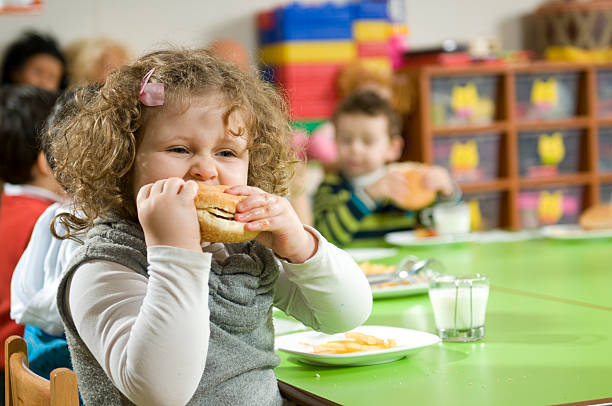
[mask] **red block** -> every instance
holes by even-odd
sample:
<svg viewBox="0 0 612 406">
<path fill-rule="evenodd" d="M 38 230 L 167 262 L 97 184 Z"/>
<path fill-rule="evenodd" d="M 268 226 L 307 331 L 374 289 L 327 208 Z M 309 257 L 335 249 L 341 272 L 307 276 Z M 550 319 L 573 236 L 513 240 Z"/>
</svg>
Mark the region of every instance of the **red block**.
<svg viewBox="0 0 612 406">
<path fill-rule="evenodd" d="M 290 111 L 292 118 L 304 120 L 305 119 L 327 119 L 331 117 L 338 102 L 329 100 L 322 100 L 314 98 L 312 99 L 307 98 L 303 99 L 297 99 L 289 99 Z"/>
<path fill-rule="evenodd" d="M 338 99 L 336 84 L 336 78 L 343 64 L 291 64 L 274 67 L 274 73 L 275 81 L 281 90 L 284 91 L 291 108 L 291 113 L 294 118 L 314 118 L 318 119 L 330 117 L 336 106 Z"/>
<path fill-rule="evenodd" d="M 357 50 L 357 55 L 360 57 L 389 57 L 391 54 L 390 49 L 390 45 L 388 41 L 380 42 L 356 42 Z"/>
</svg>

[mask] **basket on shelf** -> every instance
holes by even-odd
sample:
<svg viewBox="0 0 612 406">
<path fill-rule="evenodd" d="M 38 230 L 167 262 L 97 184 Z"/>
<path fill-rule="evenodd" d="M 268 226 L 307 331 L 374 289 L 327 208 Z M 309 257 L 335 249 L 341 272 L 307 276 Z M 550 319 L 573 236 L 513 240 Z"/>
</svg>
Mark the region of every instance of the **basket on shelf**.
<svg viewBox="0 0 612 406">
<path fill-rule="evenodd" d="M 557 54 L 560 52 L 564 54 L 566 59 L 588 58 L 592 57 L 609 59 L 608 55 L 596 54 L 582 54 L 580 50 L 593 51 L 608 50 L 612 45 L 612 0 L 590 0 L 588 1 L 554 1 L 546 3 L 535 10 L 536 11 L 526 18 L 525 47 L 533 50 L 537 55 L 542 56 L 549 49 L 555 49 Z"/>
</svg>

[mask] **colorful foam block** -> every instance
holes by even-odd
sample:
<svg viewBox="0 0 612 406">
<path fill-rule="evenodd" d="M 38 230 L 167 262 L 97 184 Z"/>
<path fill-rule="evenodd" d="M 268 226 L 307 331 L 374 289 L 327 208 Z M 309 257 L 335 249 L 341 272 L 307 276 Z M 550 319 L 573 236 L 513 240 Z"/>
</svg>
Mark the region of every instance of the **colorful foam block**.
<svg viewBox="0 0 612 406">
<path fill-rule="evenodd" d="M 380 20 L 355 20 L 353 23 L 353 36 L 354 40 L 359 42 L 376 41 L 385 41 L 389 40 L 392 34 L 392 26 L 388 21 Z"/>
<path fill-rule="evenodd" d="M 266 46 L 260 49 L 260 55 L 263 62 L 269 64 L 278 65 L 282 65 L 290 63 L 313 63 L 336 62 L 346 62 L 354 59 L 356 55 L 356 51 L 354 43 L 350 41 L 310 41 L 306 42 L 289 42 Z"/>
<path fill-rule="evenodd" d="M 351 33 L 352 9 L 347 5 L 341 5 L 330 3 L 319 5 L 304 5 L 297 3 L 292 4 L 269 11 L 257 14 L 257 22 L 260 44 L 269 44 L 287 41 L 314 40 L 351 40 Z"/>
<path fill-rule="evenodd" d="M 365 42 L 357 42 L 356 44 L 358 57 L 389 57 L 391 53 L 390 44 L 388 41 L 369 41 Z"/>
</svg>

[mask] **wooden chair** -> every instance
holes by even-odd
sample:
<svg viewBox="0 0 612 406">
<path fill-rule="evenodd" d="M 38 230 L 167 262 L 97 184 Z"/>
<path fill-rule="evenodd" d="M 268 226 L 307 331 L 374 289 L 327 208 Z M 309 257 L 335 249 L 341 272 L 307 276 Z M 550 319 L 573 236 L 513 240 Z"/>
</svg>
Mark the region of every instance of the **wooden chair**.
<svg viewBox="0 0 612 406">
<path fill-rule="evenodd" d="M 23 338 L 18 336 L 11 336 L 5 340 L 5 406 L 78 406 L 79 402 L 76 374 L 67 368 L 58 368 L 53 370 L 50 375 L 50 381 L 36 374 L 29 369 L 27 345 Z"/>
</svg>

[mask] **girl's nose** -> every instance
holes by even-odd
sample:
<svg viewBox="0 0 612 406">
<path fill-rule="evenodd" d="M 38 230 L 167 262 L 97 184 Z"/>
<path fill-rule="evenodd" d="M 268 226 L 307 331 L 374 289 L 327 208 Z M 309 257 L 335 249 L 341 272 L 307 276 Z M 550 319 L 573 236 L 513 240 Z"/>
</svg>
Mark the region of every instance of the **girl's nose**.
<svg viewBox="0 0 612 406">
<path fill-rule="evenodd" d="M 189 174 L 192 179 L 200 181 L 205 181 L 217 178 L 218 175 L 216 166 L 214 160 L 196 157 L 193 162 L 190 168 Z"/>
</svg>

